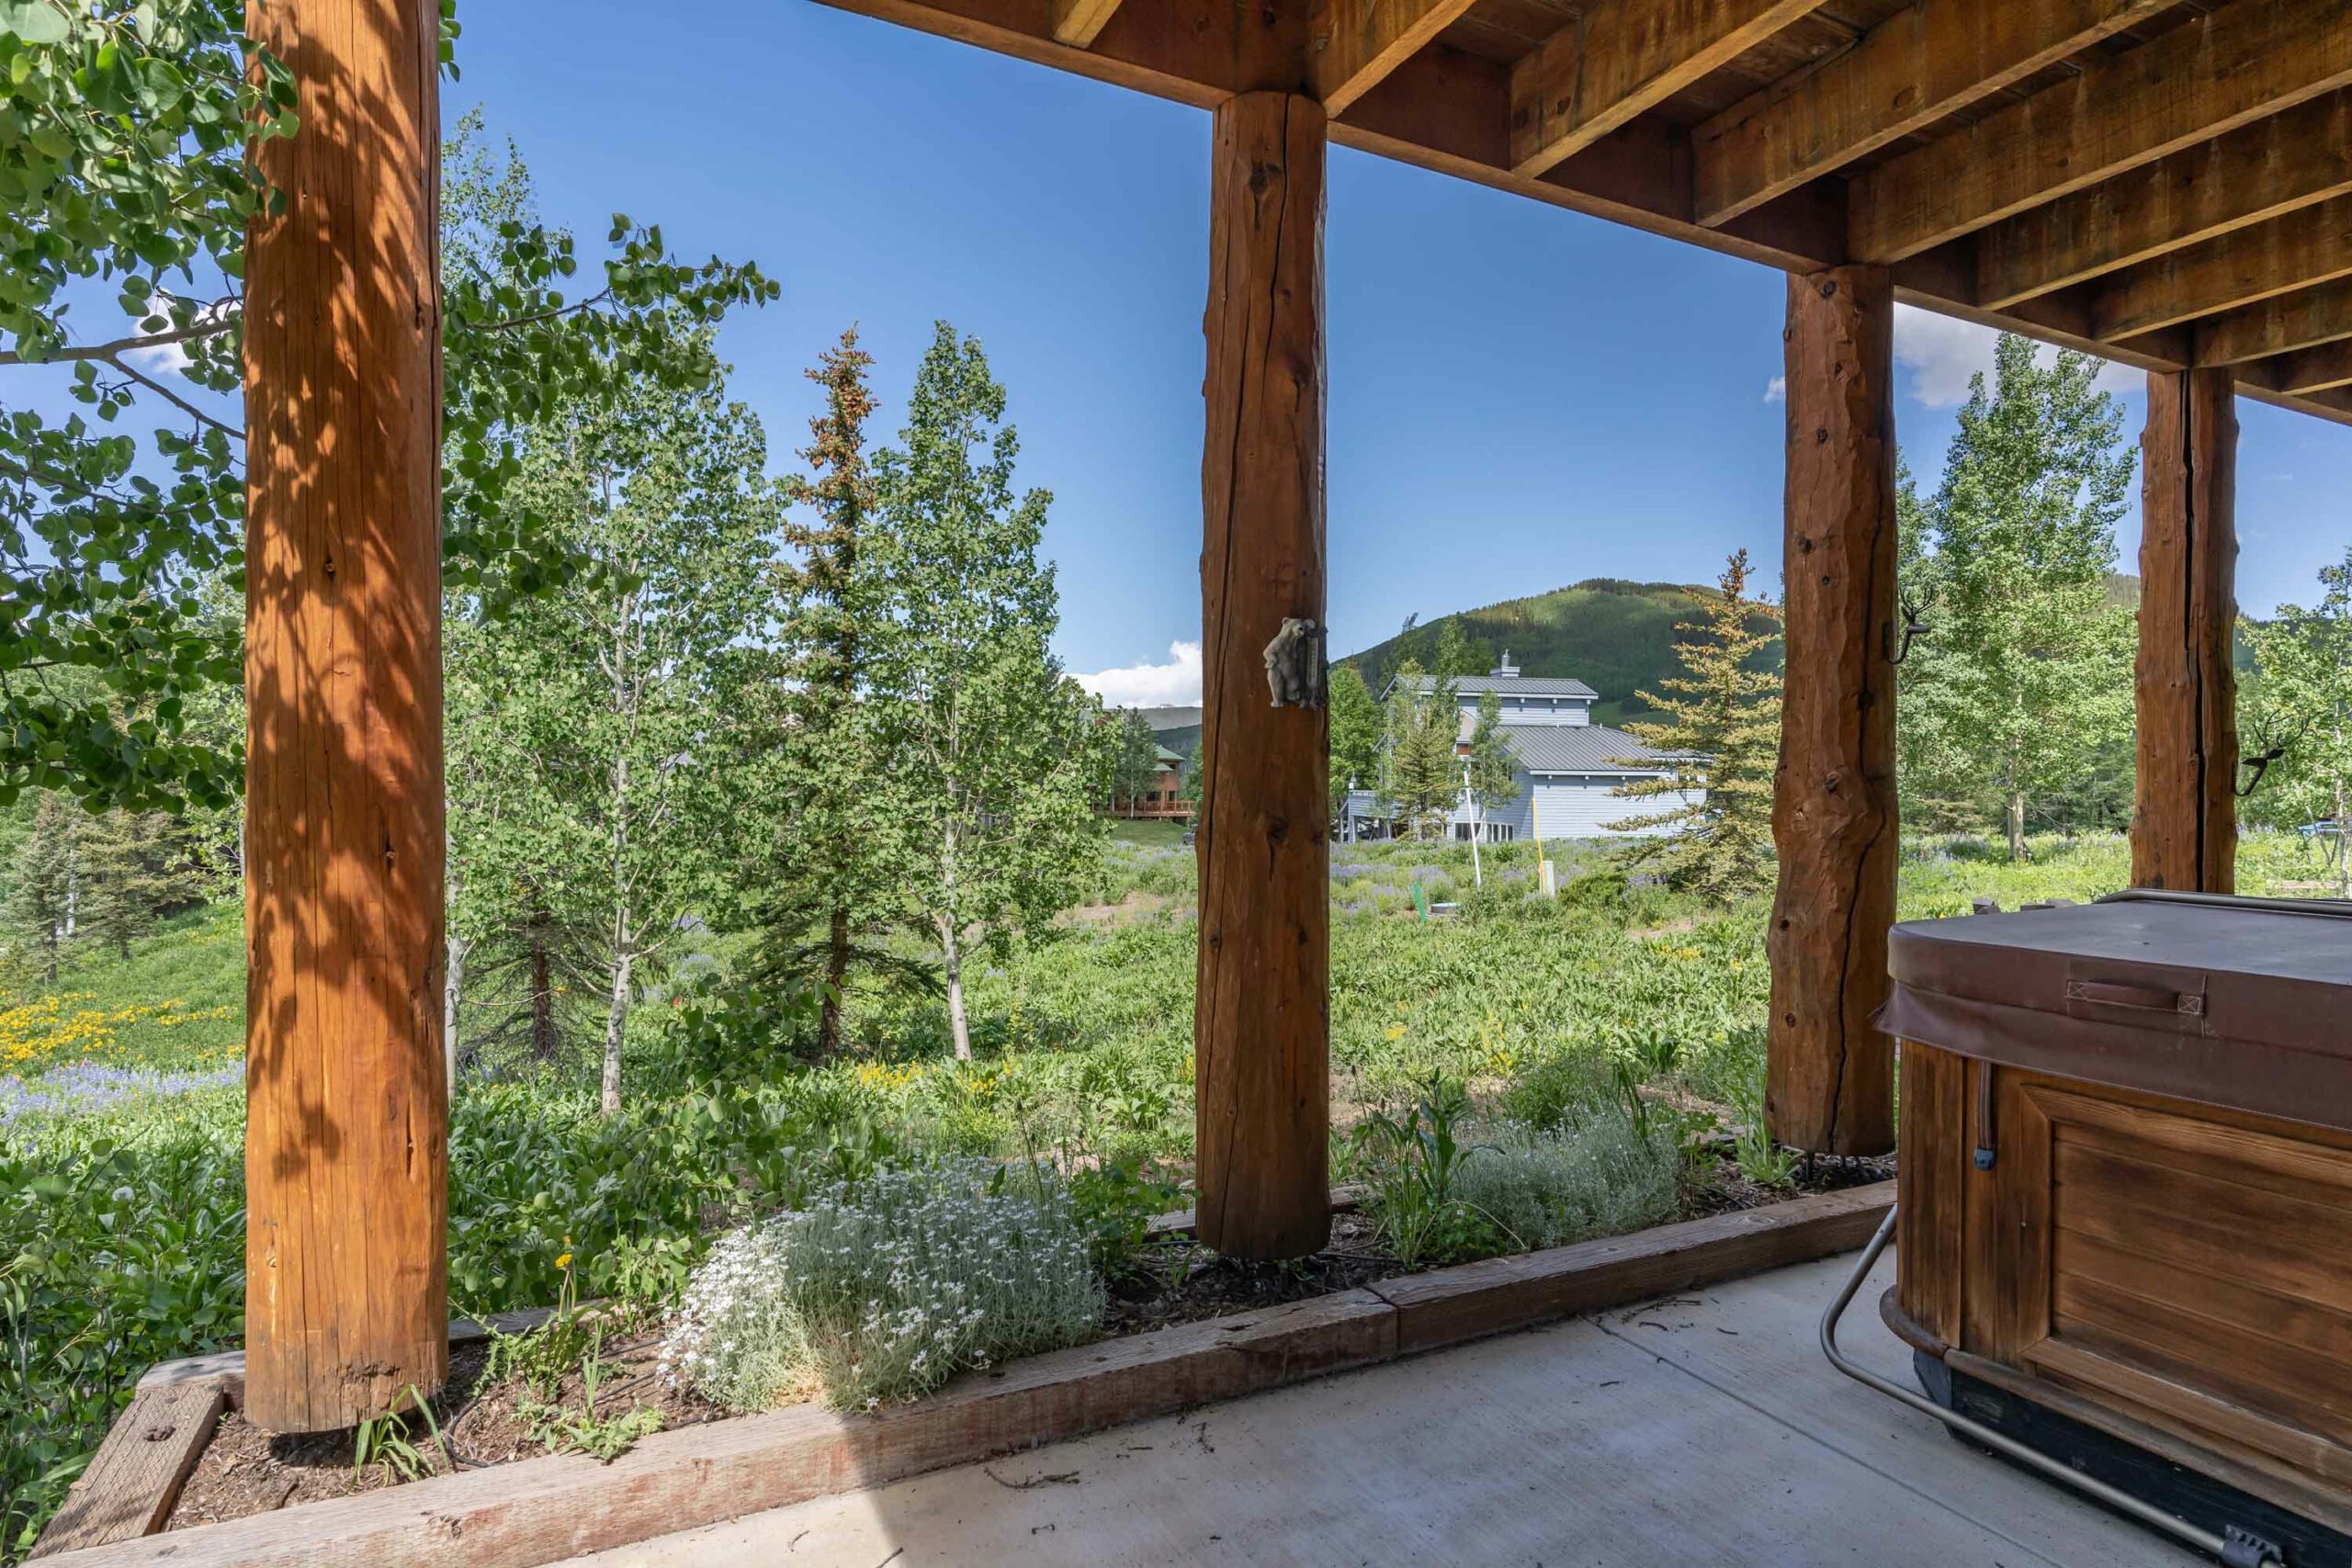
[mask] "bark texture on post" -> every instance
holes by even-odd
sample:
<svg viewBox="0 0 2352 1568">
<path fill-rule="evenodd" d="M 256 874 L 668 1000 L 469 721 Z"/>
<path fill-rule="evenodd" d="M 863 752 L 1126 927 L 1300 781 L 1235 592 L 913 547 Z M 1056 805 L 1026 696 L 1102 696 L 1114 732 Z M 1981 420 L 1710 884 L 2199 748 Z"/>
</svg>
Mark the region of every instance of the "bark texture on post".
<svg viewBox="0 0 2352 1568">
<path fill-rule="evenodd" d="M 1325 112 L 1309 97 L 1261 91 L 1231 98 L 1216 111 L 1203 491 L 1204 706 L 1198 845 L 1200 903 L 1196 1041 L 1198 1235 L 1219 1253 L 1261 1260 L 1306 1255 L 1329 1242 L 1329 885 L 1327 713 L 1321 700 L 1325 580 L 1323 243 Z M 1276 704 L 1266 651 L 1292 621 L 1312 624 L 1310 700 Z"/>
<path fill-rule="evenodd" d="M 2143 451 L 2143 526 L 2135 686 L 2137 715 L 2135 804 L 2131 833 L 2134 886 L 2213 893 L 2233 892 L 2237 836 L 2235 786 L 2239 757 L 2233 657 L 2235 561 L 2234 496 L 2237 429 L 2231 372 L 2227 367 L 2151 374 Z"/>
<path fill-rule="evenodd" d="M 1780 877 L 1768 943 L 1771 970 L 1767 1114 L 1773 1135 L 1792 1147 L 1838 1155 L 1881 1155 L 1894 1146 L 1892 1046 L 1870 1021 L 1887 993 L 1887 937 L 1895 904 L 1898 831 L 1894 773 L 1894 680 L 1891 645 L 1896 616 L 1895 447 L 1892 400 L 1892 291 L 1886 269 L 1854 265 L 1789 278 L 1786 335 L 1785 696 L 1773 821 Z"/>
<path fill-rule="evenodd" d="M 282 216 L 256 220 L 249 240 L 244 329 L 249 433 L 247 655 L 249 757 L 246 825 L 248 1020 L 246 1416 L 268 1430 L 342 1428 L 443 1384 L 447 1371 L 447 1111 L 442 1036 L 445 858 L 439 558 L 440 320 L 437 284 L 437 11 L 427 0 L 256 0 L 248 12 L 251 34 L 289 63 L 300 86 L 300 134 L 263 144 L 262 166 L 287 200 Z"/>
</svg>

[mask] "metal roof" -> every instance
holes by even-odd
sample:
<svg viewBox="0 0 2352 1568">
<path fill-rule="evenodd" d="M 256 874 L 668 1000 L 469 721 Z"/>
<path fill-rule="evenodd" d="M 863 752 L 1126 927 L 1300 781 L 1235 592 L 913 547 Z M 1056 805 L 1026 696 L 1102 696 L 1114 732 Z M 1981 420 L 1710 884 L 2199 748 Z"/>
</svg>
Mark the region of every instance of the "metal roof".
<svg viewBox="0 0 2352 1568">
<path fill-rule="evenodd" d="M 1500 728 L 1521 765 L 1532 773 L 1636 773 L 1645 771 L 1638 766 L 1629 767 L 1610 759 L 1630 759 L 1653 763 L 1657 771 L 1664 772 L 1673 758 L 1622 731 L 1601 726 L 1507 725 Z"/>
<path fill-rule="evenodd" d="M 1499 694 L 1589 698 L 1597 698 L 1597 692 L 1580 681 L 1571 678 L 1509 677 L 1459 677 L 1453 682 L 1459 694 L 1482 694 L 1490 691 Z M 1430 693 L 1436 687 L 1434 676 L 1412 677 L 1408 689 L 1418 693 Z M 1407 683 L 1403 677 L 1391 685 Z"/>
</svg>

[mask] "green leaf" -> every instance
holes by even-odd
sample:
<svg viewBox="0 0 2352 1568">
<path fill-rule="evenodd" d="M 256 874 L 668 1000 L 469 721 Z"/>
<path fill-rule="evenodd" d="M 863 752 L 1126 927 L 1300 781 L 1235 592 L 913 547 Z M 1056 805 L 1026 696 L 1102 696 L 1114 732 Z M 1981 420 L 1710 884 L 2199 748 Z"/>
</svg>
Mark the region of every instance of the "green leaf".
<svg viewBox="0 0 2352 1568">
<path fill-rule="evenodd" d="M 71 33 L 68 15 L 51 0 L 0 0 L 0 31 L 11 32 L 25 42 L 31 44 L 55 44 L 64 42 Z"/>
</svg>

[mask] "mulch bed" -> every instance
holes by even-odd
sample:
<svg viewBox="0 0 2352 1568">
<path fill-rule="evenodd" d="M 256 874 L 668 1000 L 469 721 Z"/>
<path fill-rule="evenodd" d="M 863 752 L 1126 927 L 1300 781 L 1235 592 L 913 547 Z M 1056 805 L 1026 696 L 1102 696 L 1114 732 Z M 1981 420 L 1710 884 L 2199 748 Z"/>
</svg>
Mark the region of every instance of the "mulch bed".
<svg viewBox="0 0 2352 1568">
<path fill-rule="evenodd" d="M 525 1388 L 512 1376 L 485 1386 L 482 1378 L 492 1349 L 484 1344 L 453 1350 L 448 1384 L 431 1404 L 444 1440 L 436 1444 L 424 1420 L 407 1418 L 407 1440 L 423 1464 L 413 1474 L 381 1461 L 355 1468 L 356 1435 L 351 1431 L 300 1436 L 272 1435 L 254 1426 L 234 1409 L 225 1414 L 164 1526 L 167 1530 L 206 1525 L 313 1501 L 339 1497 L 539 1455 L 548 1450 L 527 1431 L 516 1410 Z M 599 1412 L 615 1415 L 642 1404 L 662 1410 L 665 1427 L 691 1426 L 723 1417 L 729 1413 L 688 1391 L 673 1387 L 654 1370 L 661 1335 L 650 1332 L 624 1337 L 601 1348 L 605 1371 L 595 1398 Z M 577 1407 L 585 1402 L 580 1374 L 568 1373 L 553 1404 Z"/>
<path fill-rule="evenodd" d="M 453 1353 L 449 1385 L 431 1404 L 444 1439 L 436 1443 L 424 1422 L 411 1417 L 407 1440 L 423 1463 L 408 1472 L 388 1461 L 356 1467 L 354 1433 L 272 1437 L 229 1411 L 180 1495 L 165 1529 L 186 1529 L 404 1483 L 411 1480 L 513 1461 L 547 1452 L 518 1416 L 517 1400 L 526 1392 L 513 1376 L 484 1384 L 490 1347 L 471 1344 Z M 1308 1259 L 1261 1265 L 1216 1256 L 1180 1232 L 1157 1241 L 1107 1292 L 1104 1335 L 1120 1337 L 1347 1291 L 1408 1271 L 1379 1245 L 1377 1226 L 1364 1214 L 1343 1211 L 1333 1217 L 1330 1246 Z M 689 1392 L 673 1387 L 655 1371 L 662 1325 L 645 1325 L 603 1347 L 606 1374 L 597 1392 L 597 1408 L 609 1416 L 642 1404 L 661 1410 L 668 1428 L 722 1419 L 728 1413 Z M 1706 1176 L 1685 1189 L 1682 1219 L 1762 1207 L 1795 1196 L 1789 1190 L 1760 1187 L 1741 1175 L 1725 1146 Z M 1828 1192 L 1888 1179 L 1894 1168 L 1888 1159 L 1821 1159 L 1799 1168 L 1796 1193 Z M 585 1398 L 575 1370 L 550 1404 L 578 1407 Z"/>
</svg>

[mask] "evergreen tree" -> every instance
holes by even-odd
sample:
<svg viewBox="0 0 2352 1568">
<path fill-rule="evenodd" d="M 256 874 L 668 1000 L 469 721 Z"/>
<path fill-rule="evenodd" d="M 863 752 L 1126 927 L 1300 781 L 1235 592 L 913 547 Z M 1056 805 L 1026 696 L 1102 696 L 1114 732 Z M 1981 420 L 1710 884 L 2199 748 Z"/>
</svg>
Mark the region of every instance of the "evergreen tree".
<svg viewBox="0 0 2352 1568">
<path fill-rule="evenodd" d="M 757 966 L 764 981 L 820 990 L 817 1052 L 830 1058 L 842 1044 L 843 997 L 854 971 L 876 975 L 904 987 L 924 987 L 928 975 L 892 951 L 888 939 L 913 920 L 906 891 L 912 862 L 897 819 L 874 785 L 888 765 L 871 703 L 873 643 L 868 634 L 877 608 L 865 541 L 879 524 L 879 495 L 865 444 L 865 425 L 876 406 L 866 379 L 872 362 L 852 328 L 807 376 L 824 389 L 824 409 L 810 421 L 811 443 L 799 453 L 811 473 L 786 480 L 786 498 L 795 507 L 782 531 L 795 559 L 780 568 L 786 611 L 779 639 L 780 669 L 760 757 L 737 763 L 763 769 L 773 782 L 759 794 L 780 802 Z"/>
<path fill-rule="evenodd" d="M 1203 797 L 1203 754 L 1201 743 L 1196 739 L 1184 765 L 1179 790 L 1179 798 L 1196 811 Z"/>
<path fill-rule="evenodd" d="M 1458 695 L 1452 679 L 1438 678 L 1429 694 L 1414 690 L 1423 677 L 1417 663 L 1408 659 L 1399 668 L 1386 711 L 1386 769 L 1382 793 L 1400 822 L 1408 824 L 1415 840 L 1442 835 L 1445 820 L 1459 795 L 1462 779 L 1456 752 L 1459 733 Z"/>
<path fill-rule="evenodd" d="M 1349 789 L 1374 787 L 1379 776 L 1383 720 L 1382 711 L 1361 675 L 1351 666 L 1343 664 L 1331 668 L 1329 682 L 1329 784 L 1333 817 L 1340 814 Z"/>
<path fill-rule="evenodd" d="M 916 378 L 901 447 L 885 452 L 876 463 L 886 525 L 872 542 L 879 612 L 873 626 L 876 705 L 889 739 L 894 773 L 890 801 L 920 851 L 920 886 L 941 955 L 956 1055 L 971 1057 L 961 965 L 976 936 L 1006 942 L 1022 928 L 1043 923 L 1074 897 L 1081 877 L 1098 863 L 1104 827 L 1091 807 L 1091 785 L 1104 772 L 1093 700 L 1063 675 L 1048 647 L 1059 616 L 1054 570 L 1036 558 L 1050 496 L 1013 492 L 1014 432 L 1004 421 L 1005 399 L 976 339 L 962 339 L 943 321 Z"/>
<path fill-rule="evenodd" d="M 2109 593 L 2117 523 L 2126 505 L 2133 462 L 2115 399 L 2095 388 L 2098 361 L 2064 351 L 2045 365 L 2024 338 L 2003 334 L 1990 387 L 1980 374 L 1961 413 L 1939 491 L 1923 505 L 1915 495 L 1899 502 L 1903 590 L 1928 626 L 1901 668 L 1898 728 L 1900 772 L 1914 796 L 1976 801 L 2003 822 L 2012 858 L 2023 859 L 2030 810 L 2068 795 L 2128 742 L 2132 716 L 2132 615 Z"/>
<path fill-rule="evenodd" d="M 1724 905 L 1770 886 L 1770 820 L 1780 731 L 1780 675 L 1752 667 L 1773 641 L 1774 609 L 1748 593 L 1750 562 L 1744 548 L 1730 557 L 1716 596 L 1706 599 L 1698 635 L 1675 645 L 1681 672 L 1662 682 L 1663 693 L 1639 694 L 1658 717 L 1627 723 L 1629 733 L 1670 759 L 1666 775 L 1628 780 L 1613 792 L 1630 799 L 1674 798 L 1674 805 L 1605 825 L 1611 832 L 1669 831 L 1635 841 L 1633 863 L 1658 866 L 1670 882 Z M 1610 759 L 1617 766 L 1655 767 L 1655 759 Z"/>
<path fill-rule="evenodd" d="M 1485 640 L 1469 637 L 1462 615 L 1447 616 L 1439 628 L 1432 671 L 1441 681 L 1453 681 L 1487 675 L 1494 666 L 1493 649 Z"/>
<path fill-rule="evenodd" d="M 60 793 L 43 790 L 35 805 L 31 829 L 20 846 L 15 862 L 8 908 L 11 926 L 38 955 L 45 983 L 57 984 L 61 951 L 74 914 L 75 852 L 79 814 Z"/>
<path fill-rule="evenodd" d="M 148 931 L 162 914 L 195 900 L 196 890 L 176 821 L 167 813 L 132 813 L 119 807 L 85 818 L 80 826 L 76 931 L 128 961 L 132 939 Z"/>
</svg>

